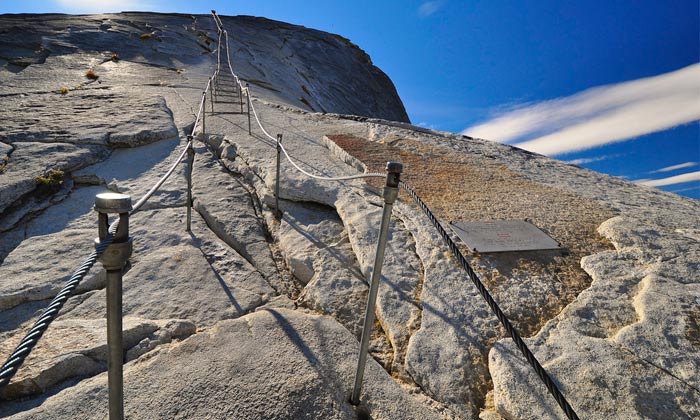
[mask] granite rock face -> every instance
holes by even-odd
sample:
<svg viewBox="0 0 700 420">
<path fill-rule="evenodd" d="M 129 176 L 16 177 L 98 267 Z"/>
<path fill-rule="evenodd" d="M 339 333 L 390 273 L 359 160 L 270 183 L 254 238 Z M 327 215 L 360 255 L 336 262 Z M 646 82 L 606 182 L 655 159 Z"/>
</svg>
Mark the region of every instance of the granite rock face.
<svg viewBox="0 0 700 420">
<path fill-rule="evenodd" d="M 290 310 L 263 310 L 237 320 L 221 322 L 207 332 L 199 333 L 180 343 L 163 347 L 150 357 L 137 360 L 125 366 L 125 382 L 130 385 L 125 390 L 125 411 L 138 418 L 256 418 L 279 419 L 301 418 L 320 419 L 354 419 L 358 417 L 352 405 L 348 404 L 346 391 L 351 385 L 356 341 L 348 331 L 331 319 Z M 48 399 L 40 406 L 8 418 L 99 418 L 106 415 L 106 374 L 100 374 Z M 423 407 L 409 395 L 372 359 L 368 365 L 365 409 L 372 413 L 372 418 L 383 419 L 412 418 L 439 419 L 438 415 Z"/>
<path fill-rule="evenodd" d="M 359 339 L 361 334 L 363 314 L 366 304 L 368 285 L 360 270 L 342 222 L 332 209 L 317 204 L 286 202 L 284 206 L 285 216 L 280 223 L 279 238 L 280 246 L 290 271 L 304 287 L 299 299 L 300 303 L 322 313 L 332 315 Z"/>
<path fill-rule="evenodd" d="M 370 355 L 359 408 L 347 403 L 353 378 L 382 209 L 381 179 L 334 182 L 307 177 L 282 157 L 278 181 L 276 144 L 252 122 L 251 133 L 224 56 L 216 93 L 207 95 L 205 120 L 195 127 L 191 230 L 186 232 L 188 163 L 186 159 L 130 221 L 135 250 L 124 274 L 126 413 L 135 418 L 401 418 L 488 419 L 563 418 L 562 412 L 521 356 L 427 218 L 402 191 L 394 207 L 370 344 Z M 698 203 L 492 142 L 412 127 L 391 83 L 358 47 L 341 37 L 263 18 L 221 17 L 230 35 L 231 64 L 249 86 L 258 118 L 270 135 L 283 134 L 283 143 L 296 164 L 317 176 L 342 176 L 381 170 L 388 159 L 404 162 L 403 179 L 417 190 L 444 225 L 453 220 L 530 219 L 562 243 L 567 251 L 478 255 L 462 249 L 469 261 L 581 418 L 694 418 L 700 416 L 700 316 Z M 127 13 L 91 16 L 0 16 L 0 92 L 6 100 L 0 139 L 0 351 L 9 354 L 67 278 L 93 249 L 96 219 L 92 206 L 96 193 L 111 190 L 141 198 L 177 160 L 193 127 L 203 88 L 217 65 L 216 28 L 210 16 Z M 16 378 L 1 396 L 0 416 L 14 418 L 104 418 L 107 408 L 104 274 L 99 262 L 69 301 Z M 274 194 L 279 180 L 279 210 Z"/>
<path fill-rule="evenodd" d="M 546 365 L 570 392 L 572 405 L 588 413 L 590 418 L 694 418 L 700 415 L 700 362 L 697 357 L 698 345 L 698 310 L 700 302 L 700 288 L 696 270 L 700 256 L 700 247 L 690 231 L 628 219 L 624 217 L 616 217 L 603 224 L 599 230 L 615 244 L 616 250 L 584 258 L 582 265 L 592 276 L 593 284 L 530 341 L 537 356 L 553 362 Z M 494 382 L 494 400 L 496 408 L 514 418 L 543 417 L 564 418 L 531 371 L 519 361 L 514 347 L 506 342 L 500 342 L 491 350 L 490 364 Z M 521 404 L 526 399 L 533 404 Z M 595 366 L 605 366 L 604 371 Z"/>
<path fill-rule="evenodd" d="M 265 90 L 267 96 L 299 108 L 315 112 L 327 112 L 367 116 L 405 122 L 410 121 L 390 79 L 379 69 L 373 65 L 369 56 L 355 44 L 341 36 L 257 17 L 223 17 L 223 23 L 237 29 L 230 31 L 232 63 L 239 73 L 256 91 Z"/>
<path fill-rule="evenodd" d="M 3 390 L 2 398 L 11 399 L 43 392 L 55 384 L 73 377 L 87 377 L 105 371 L 107 363 L 106 325 L 104 319 L 63 319 L 55 322 L 44 338 L 25 363 L 24 367 L 13 382 Z M 168 343 L 174 338 L 183 339 L 195 332 L 194 324 L 187 321 L 175 320 L 154 322 L 126 316 L 123 322 L 123 340 L 124 350 L 134 354 L 138 349 L 143 355 L 147 350 L 141 343 L 149 343 L 156 337 Z M 17 336 L 4 340 L 0 348 L 3 354 L 10 353 L 21 337 Z M 139 344 L 139 349 L 133 348 Z"/>
</svg>

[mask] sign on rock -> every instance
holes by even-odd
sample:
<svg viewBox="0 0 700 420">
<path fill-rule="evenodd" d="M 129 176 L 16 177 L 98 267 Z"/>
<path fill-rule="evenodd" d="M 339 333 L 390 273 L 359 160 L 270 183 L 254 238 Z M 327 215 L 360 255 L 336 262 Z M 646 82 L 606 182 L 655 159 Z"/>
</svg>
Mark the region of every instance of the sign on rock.
<svg viewBox="0 0 700 420">
<path fill-rule="evenodd" d="M 521 220 L 506 220 L 502 221 L 474 222 L 459 222 L 451 223 L 451 227 L 463 242 L 474 252 L 485 253 L 519 251 L 548 250 L 562 249 L 560 244 L 530 222 Z"/>
</svg>

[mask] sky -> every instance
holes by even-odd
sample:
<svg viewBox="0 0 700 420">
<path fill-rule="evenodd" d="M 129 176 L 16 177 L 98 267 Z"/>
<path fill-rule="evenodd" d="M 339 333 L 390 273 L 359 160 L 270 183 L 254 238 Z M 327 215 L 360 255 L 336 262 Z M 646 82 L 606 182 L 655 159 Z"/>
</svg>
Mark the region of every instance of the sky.
<svg viewBox="0 0 700 420">
<path fill-rule="evenodd" d="M 213 7 L 219 14 L 261 16 L 344 35 L 365 50 L 376 64 L 393 79 L 413 124 L 507 143 L 600 172 L 700 200 L 700 3 L 696 0 L 621 1 L 611 0 L 570 1 L 380 0 L 369 1 L 287 0 L 244 1 L 118 0 L 0 0 L 0 13 L 92 13 L 131 10 L 190 13 L 208 13 Z"/>
</svg>

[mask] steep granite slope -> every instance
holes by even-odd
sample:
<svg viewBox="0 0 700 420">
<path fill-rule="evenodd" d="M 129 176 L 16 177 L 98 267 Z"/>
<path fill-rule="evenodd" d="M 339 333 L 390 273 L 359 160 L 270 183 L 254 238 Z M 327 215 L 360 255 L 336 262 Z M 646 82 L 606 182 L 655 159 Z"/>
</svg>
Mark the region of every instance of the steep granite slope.
<svg viewBox="0 0 700 420">
<path fill-rule="evenodd" d="M 96 216 L 91 209 L 95 194 L 110 188 L 140 198 L 176 159 L 193 124 L 205 82 L 216 68 L 221 69 L 216 95 L 207 95 L 205 122 L 196 128 L 192 232 L 185 232 L 185 164 L 131 221 L 135 250 L 124 278 L 125 352 L 125 410 L 134 418 L 375 418 L 512 419 L 564 417 L 420 210 L 401 192 L 392 221 L 360 409 L 348 404 L 381 211 L 380 181 L 317 181 L 282 161 L 280 191 L 281 220 L 275 219 L 276 146 L 252 120 L 251 135 L 243 99 L 217 50 L 218 34 L 211 16 L 124 13 L 92 16 L 0 16 L 0 55 L 4 124 L 0 131 L 0 152 L 6 156 L 0 179 L 0 355 L 9 354 L 63 282 L 91 250 Z M 700 299 L 699 203 L 499 144 L 411 126 L 391 82 L 362 51 L 343 37 L 253 17 L 224 17 L 233 69 L 249 87 L 262 125 L 273 135 L 280 133 L 292 159 L 305 170 L 325 176 L 353 175 L 364 170 L 381 171 L 386 159 L 404 162 L 404 177 L 443 221 L 527 218 L 561 242 L 566 251 L 480 255 L 463 251 L 581 418 L 695 418 L 700 416 Z M 15 418 L 104 418 L 107 411 L 104 272 L 97 264 L 1 397 L 0 415 Z"/>
</svg>

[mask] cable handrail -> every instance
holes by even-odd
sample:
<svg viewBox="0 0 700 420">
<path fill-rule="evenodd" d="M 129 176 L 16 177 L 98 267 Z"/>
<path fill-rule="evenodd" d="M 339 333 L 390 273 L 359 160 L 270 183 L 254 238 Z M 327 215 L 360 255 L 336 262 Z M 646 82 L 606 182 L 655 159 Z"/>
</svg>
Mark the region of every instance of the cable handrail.
<svg viewBox="0 0 700 420">
<path fill-rule="evenodd" d="M 535 371 L 569 419 L 579 420 L 575 412 L 552 379 L 533 354 L 521 337 L 519 333 L 509 320 L 478 276 L 437 218 L 426 204 L 408 184 L 401 180 L 399 184 L 409 195 L 429 219 L 459 263 L 482 297 L 515 343 L 518 348 Z"/>
<path fill-rule="evenodd" d="M 193 127 L 183 150 L 168 170 L 138 201 L 128 214 L 132 215 L 139 211 L 152 196 L 169 178 L 193 146 L 193 138 L 200 120 L 205 112 L 206 95 L 213 86 L 220 72 L 221 60 L 222 34 L 225 40 L 227 61 L 230 72 L 238 86 L 240 96 L 245 92 L 248 97 L 249 112 L 252 111 L 258 126 L 266 137 L 274 141 L 294 168 L 310 178 L 327 181 L 340 181 L 374 177 L 385 178 L 385 173 L 369 172 L 355 175 L 332 177 L 316 175 L 305 170 L 295 163 L 279 139 L 270 135 L 264 127 L 250 98 L 250 89 L 242 84 L 240 79 L 235 73 L 231 64 L 228 34 L 216 13 L 212 9 L 212 14 L 218 30 L 217 55 L 217 66 L 207 82 L 201 98 Z M 80 267 L 71 276 L 60 291 L 52 300 L 0 369 L 0 391 L 6 386 L 17 372 L 64 305 L 98 259 L 112 243 L 119 224 L 119 219 L 111 224 L 104 239 L 97 244 L 95 249 Z M 458 261 L 483 298 L 511 337 L 518 348 L 533 368 L 569 419 L 578 420 L 578 417 L 554 382 L 522 339 L 518 332 L 505 315 L 450 236 L 432 212 L 411 187 L 403 181 L 399 181 L 399 185 L 409 194 L 429 219 Z"/>
<path fill-rule="evenodd" d="M 300 167 L 291 157 L 286 149 L 277 138 L 273 137 L 264 127 L 260 119 L 257 110 L 250 99 L 248 103 L 258 126 L 265 136 L 276 143 L 284 154 L 286 158 L 298 171 L 311 178 L 324 181 L 341 181 L 375 177 L 384 178 L 385 174 L 373 172 L 354 175 L 334 177 L 330 177 L 318 175 L 309 172 Z M 231 74 L 234 78 L 239 87 L 239 91 L 242 95 L 244 91 L 250 98 L 250 88 L 243 85 L 238 77 L 233 70 L 230 58 L 228 33 L 222 26 L 220 29 L 224 34 L 228 67 Z"/>
<path fill-rule="evenodd" d="M 518 348 L 533 368 L 569 419 L 578 420 L 578 416 L 563 395 L 551 378 L 522 339 L 519 333 L 508 319 L 467 261 L 457 246 L 426 204 L 419 197 L 411 187 L 401 180 L 398 184 L 409 194 L 423 211 L 457 259 L 464 270 L 481 295 L 513 340 Z M 265 136 L 274 141 L 290 163 L 300 172 L 312 178 L 330 181 L 337 181 L 370 177 L 385 177 L 385 174 L 377 173 L 368 173 L 344 177 L 325 177 L 312 174 L 299 167 L 292 159 L 278 138 L 271 136 L 263 126 L 251 99 L 248 103 L 258 125 Z M 226 44 L 227 59 L 229 69 L 240 89 L 242 96 L 244 88 L 246 93 L 250 97 L 249 87 L 243 87 L 238 77 L 233 70 L 230 60 L 228 35 L 216 14 L 212 11 L 219 31 L 223 31 Z"/>
<path fill-rule="evenodd" d="M 104 251 L 112 242 L 120 220 L 116 220 L 109 226 L 106 238 L 96 245 L 95 249 L 67 281 L 45 309 L 29 331 L 16 347 L 0 368 L 0 390 L 7 386 L 24 362 L 64 305 Z M 193 138 L 204 109 L 206 94 L 212 87 L 212 76 L 208 80 L 201 99 L 193 127 L 182 152 L 168 170 L 137 202 L 128 215 L 132 215 L 139 211 L 150 198 L 167 180 L 183 160 L 188 150 L 193 144 Z"/>
</svg>

